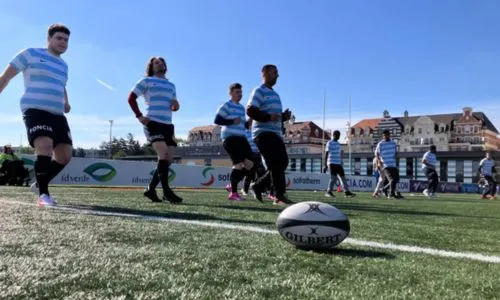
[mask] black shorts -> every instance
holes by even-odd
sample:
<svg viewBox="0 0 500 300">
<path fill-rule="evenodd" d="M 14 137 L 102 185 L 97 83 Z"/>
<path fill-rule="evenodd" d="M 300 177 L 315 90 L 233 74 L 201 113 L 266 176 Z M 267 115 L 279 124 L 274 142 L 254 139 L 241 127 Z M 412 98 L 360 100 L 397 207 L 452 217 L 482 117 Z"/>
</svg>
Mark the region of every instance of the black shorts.
<svg viewBox="0 0 500 300">
<path fill-rule="evenodd" d="M 168 146 L 172 146 L 176 147 L 178 145 L 174 139 L 174 124 L 167 124 L 161 123 L 154 121 L 149 121 L 147 125 L 143 127 L 146 138 L 149 143 L 164 141 Z"/>
<path fill-rule="evenodd" d="M 37 109 L 28 109 L 23 114 L 23 119 L 26 127 L 28 140 L 31 147 L 34 147 L 34 142 L 37 137 L 50 137 L 53 141 L 53 145 L 54 147 L 59 144 L 67 144 L 72 145 L 72 139 L 70 129 L 66 117 L 63 115 L 59 115 Z"/>
<path fill-rule="evenodd" d="M 342 165 L 338 164 L 330 164 L 329 167 L 330 172 L 331 176 L 336 176 L 345 177 L 345 173 Z"/>
<path fill-rule="evenodd" d="M 399 182 L 399 172 L 397 168 L 395 167 L 387 167 L 383 169 L 383 171 L 388 181 L 395 180 L 393 181 Z"/>
<path fill-rule="evenodd" d="M 247 140 L 245 136 L 230 136 L 224 140 L 223 145 L 224 148 L 229 155 L 232 161 L 233 165 L 238 164 L 244 161 L 245 159 L 252 160 L 252 154 L 251 147 Z"/>
</svg>

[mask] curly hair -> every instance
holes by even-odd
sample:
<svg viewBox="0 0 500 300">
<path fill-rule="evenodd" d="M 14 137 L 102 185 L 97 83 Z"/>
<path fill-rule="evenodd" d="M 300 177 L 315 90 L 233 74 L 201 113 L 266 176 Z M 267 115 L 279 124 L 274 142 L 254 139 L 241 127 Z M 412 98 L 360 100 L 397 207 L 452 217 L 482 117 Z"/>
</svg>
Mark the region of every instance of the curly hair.
<svg viewBox="0 0 500 300">
<path fill-rule="evenodd" d="M 162 57 L 151 57 L 148 62 L 146 69 L 146 76 L 150 77 L 154 75 L 153 64 L 155 59 L 159 59 L 160 60 L 164 63 L 165 67 L 165 69 L 162 75 L 165 75 L 166 73 L 166 67 L 167 65 L 165 59 Z"/>
</svg>

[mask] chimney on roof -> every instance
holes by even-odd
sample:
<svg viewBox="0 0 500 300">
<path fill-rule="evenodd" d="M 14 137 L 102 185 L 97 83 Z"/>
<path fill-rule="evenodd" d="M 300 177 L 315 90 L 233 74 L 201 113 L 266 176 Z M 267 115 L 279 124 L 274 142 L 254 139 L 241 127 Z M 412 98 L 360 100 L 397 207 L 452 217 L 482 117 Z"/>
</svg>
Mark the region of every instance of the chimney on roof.
<svg viewBox="0 0 500 300">
<path fill-rule="evenodd" d="M 389 113 L 387 110 L 384 110 L 383 115 L 384 118 L 390 118 L 390 114 Z"/>
<path fill-rule="evenodd" d="M 409 115 L 409 113 L 406 109 L 404 112 L 404 116 L 406 119 Z"/>
<path fill-rule="evenodd" d="M 470 117 L 472 113 L 472 108 L 470 107 L 464 107 L 463 110 L 463 115 L 467 117 Z"/>
</svg>

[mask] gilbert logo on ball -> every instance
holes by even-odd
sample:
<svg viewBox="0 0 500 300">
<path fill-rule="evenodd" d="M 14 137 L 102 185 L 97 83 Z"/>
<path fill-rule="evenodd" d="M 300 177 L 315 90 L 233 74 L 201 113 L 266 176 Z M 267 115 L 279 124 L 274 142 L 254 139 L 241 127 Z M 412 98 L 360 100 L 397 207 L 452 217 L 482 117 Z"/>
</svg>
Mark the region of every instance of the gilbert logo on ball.
<svg viewBox="0 0 500 300">
<path fill-rule="evenodd" d="M 335 246 L 339 244 L 349 235 L 350 229 L 350 224 L 347 216 L 334 206 L 324 203 L 323 202 L 301 202 L 293 205 L 282 211 L 278 218 L 276 223 L 277 229 L 283 238 L 292 244 L 300 248 L 309 249 L 327 249 Z"/>
</svg>

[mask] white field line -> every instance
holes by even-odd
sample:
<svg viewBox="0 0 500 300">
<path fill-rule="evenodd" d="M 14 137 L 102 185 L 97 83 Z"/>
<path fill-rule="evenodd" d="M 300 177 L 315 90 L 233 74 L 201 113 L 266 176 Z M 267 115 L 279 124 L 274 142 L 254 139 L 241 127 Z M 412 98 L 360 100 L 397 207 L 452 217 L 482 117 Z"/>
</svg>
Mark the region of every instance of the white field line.
<svg viewBox="0 0 500 300">
<path fill-rule="evenodd" d="M 108 216 L 132 218 L 142 219 L 150 221 L 160 221 L 174 223 L 179 223 L 207 227 L 239 230 L 247 232 L 251 232 L 271 234 L 278 234 L 277 231 L 259 227 L 242 225 L 237 225 L 226 223 L 179 219 L 128 213 L 111 212 L 64 206 L 49 207 L 51 209 L 71 212 L 81 214 L 103 216 Z M 390 243 L 384 243 L 347 238 L 343 243 L 352 245 L 400 251 L 402 252 L 419 253 L 435 256 L 450 258 L 457 258 L 484 262 L 493 263 L 500 263 L 500 256 L 486 255 L 478 253 L 464 252 L 456 252 L 423 247 L 417 246 L 401 245 Z M 6 203 L 34 206 L 33 203 L 9 200 L 0 197 L 1 202 Z"/>
</svg>

